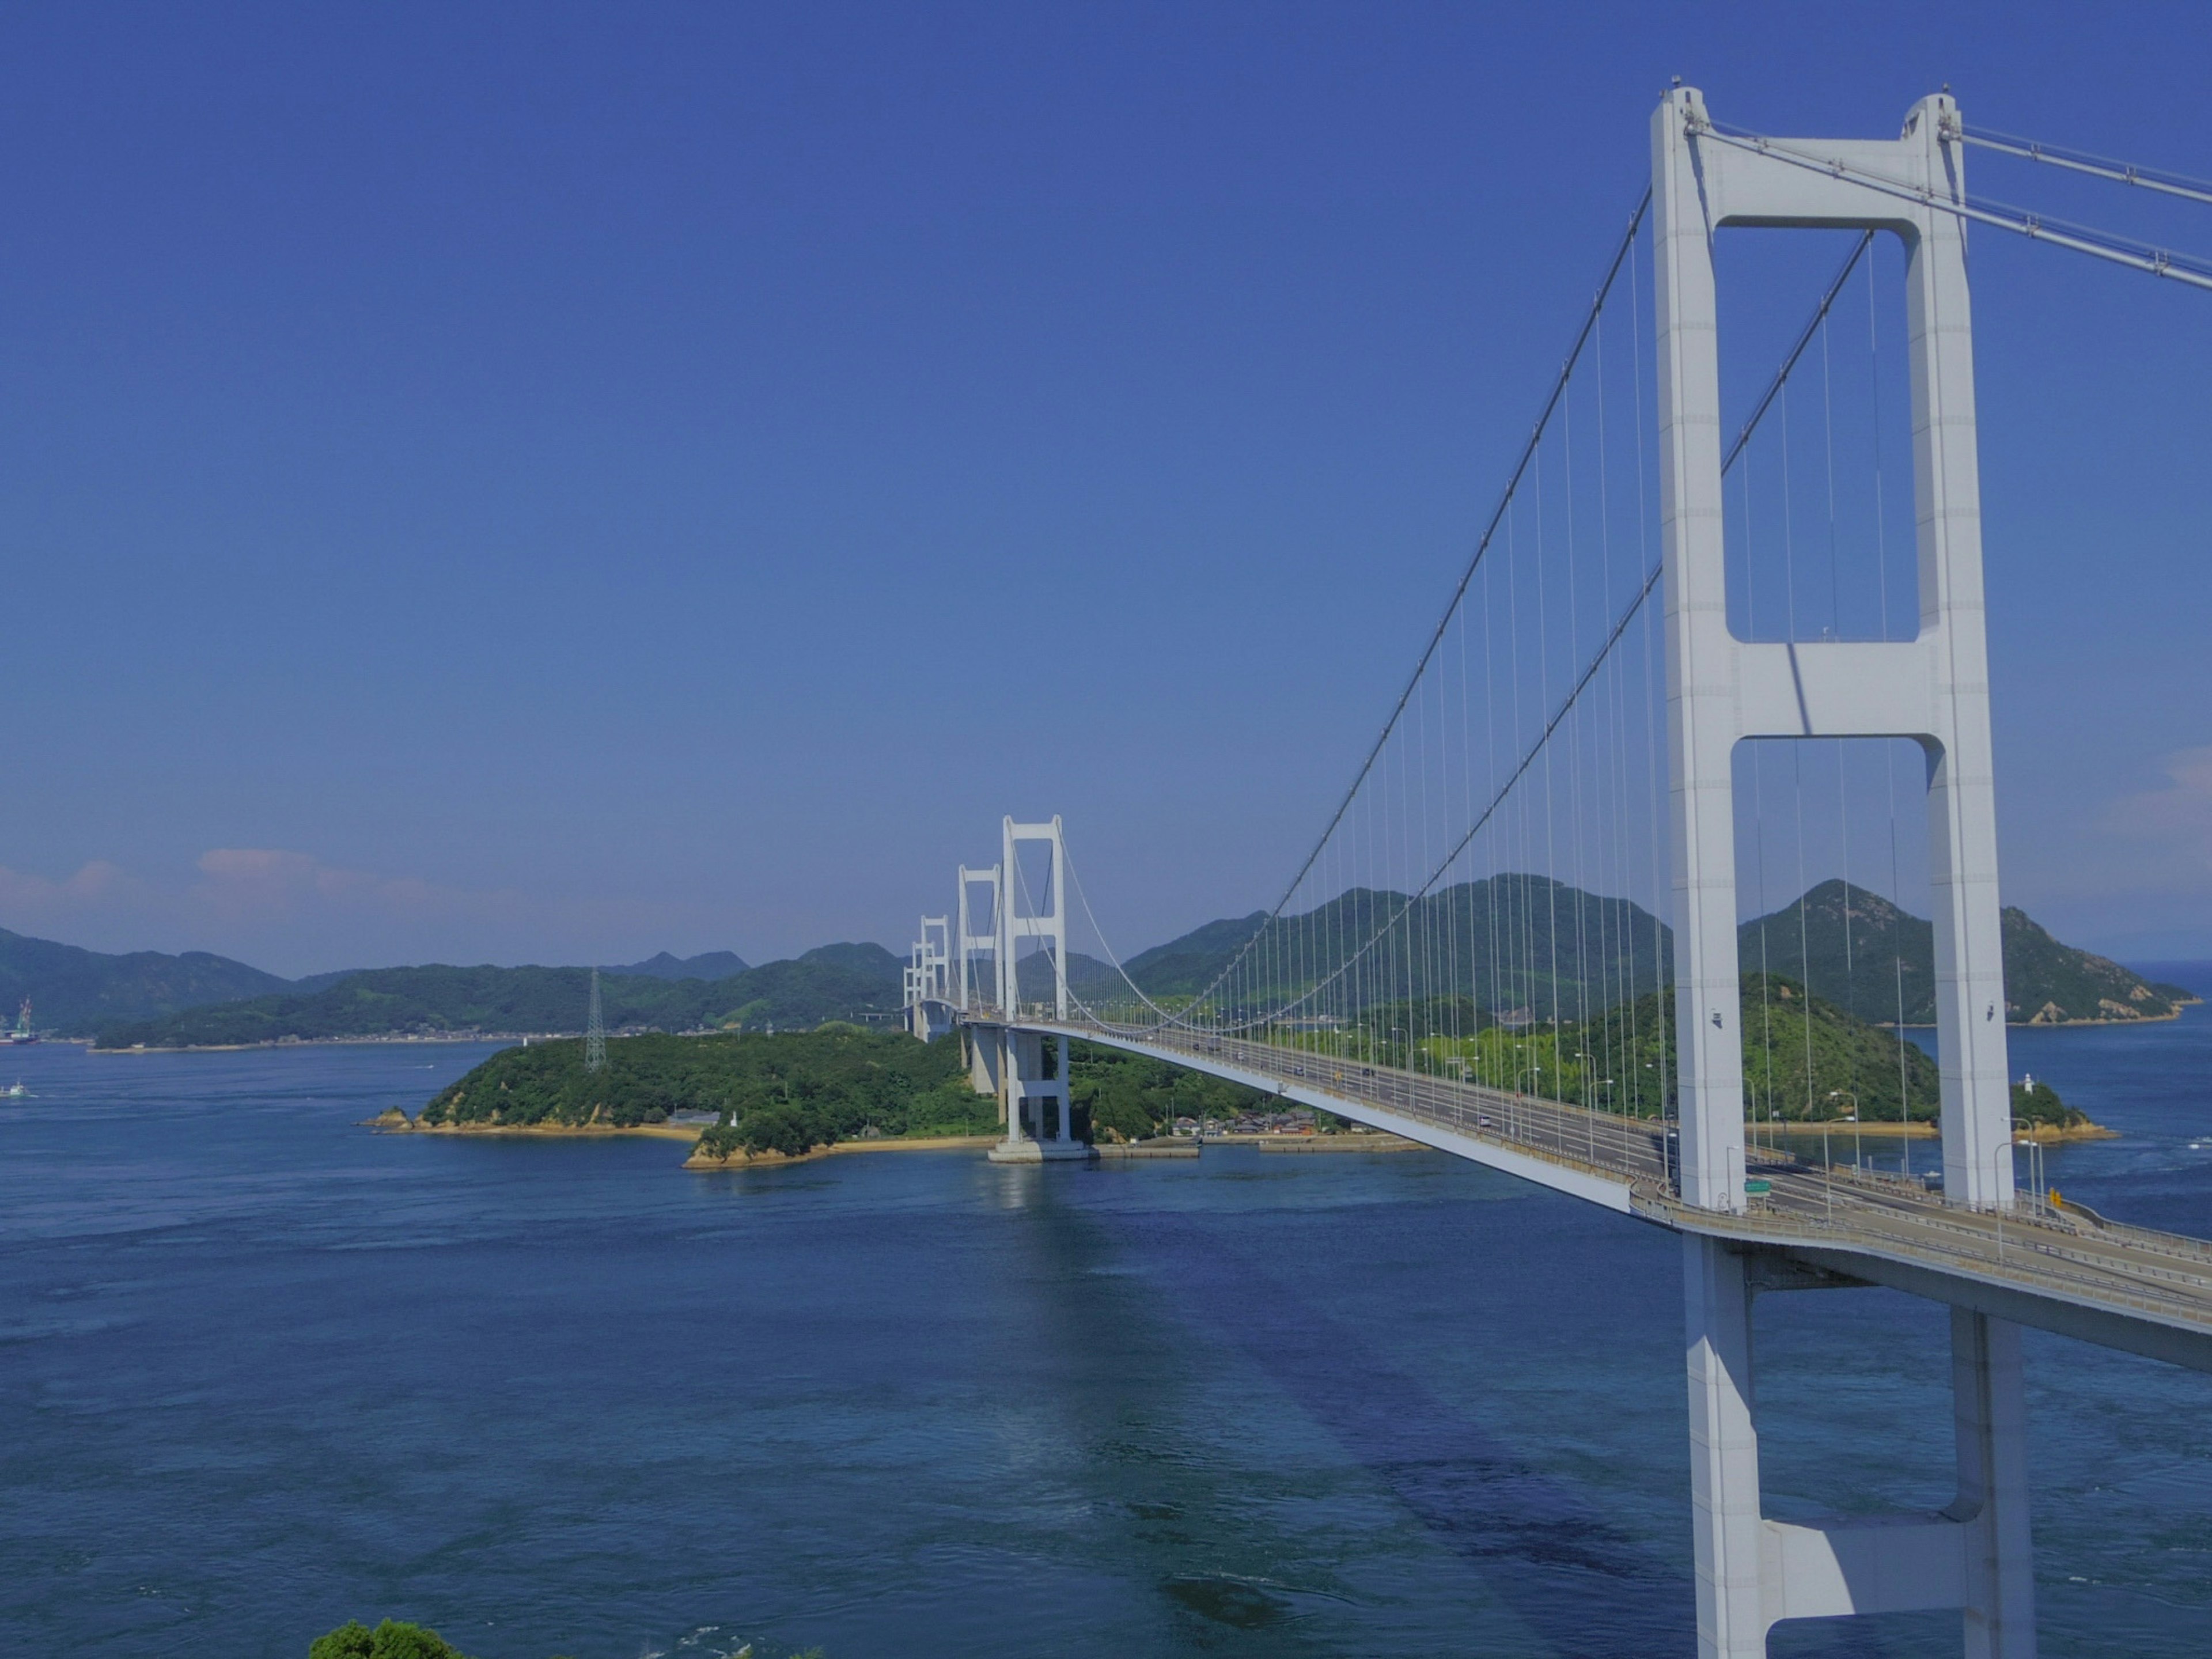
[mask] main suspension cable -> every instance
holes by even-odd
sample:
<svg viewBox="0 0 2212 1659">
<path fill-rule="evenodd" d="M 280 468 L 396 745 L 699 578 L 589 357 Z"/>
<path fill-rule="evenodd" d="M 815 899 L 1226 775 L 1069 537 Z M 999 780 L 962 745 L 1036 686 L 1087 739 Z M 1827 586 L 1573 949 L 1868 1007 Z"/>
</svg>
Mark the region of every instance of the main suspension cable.
<svg viewBox="0 0 2212 1659">
<path fill-rule="evenodd" d="M 2212 258 L 2187 254 L 1990 200 L 1948 196 L 1929 185 L 1911 183 L 1825 155 L 1801 150 L 1765 136 L 1721 125 L 1708 118 L 1697 124 L 1692 134 L 1828 176 L 1846 179 L 1873 191 L 1971 222 L 1983 223 L 2212 292 Z"/>
<path fill-rule="evenodd" d="M 1989 130 L 1966 128 L 1963 124 L 1955 131 L 1964 143 L 2119 183 L 2203 204 L 2212 204 L 2212 182 Z"/>
<path fill-rule="evenodd" d="M 1322 835 L 1278 901 L 1231 959 L 1178 1014 L 1165 1009 L 1143 991 L 1109 948 L 1108 957 L 1141 1003 L 1158 1018 L 1158 1025 L 1191 1028 L 1191 1016 L 1208 1007 L 1214 993 L 1240 971 L 1261 939 L 1281 916 L 1332 840 L 1404 714 L 1502 524 L 1508 522 L 1514 501 L 1587 343 L 1592 338 L 1604 303 L 1632 248 L 1650 202 L 1648 191 L 1638 207 L 1565 366 L 1455 592 L 1380 734 Z M 1376 947 L 1433 888 L 1495 815 L 1533 765 L 1645 605 L 1664 574 L 1662 560 L 1654 562 L 1599 647 L 1537 737 L 1464 835 L 1381 927 L 1371 925 L 1349 956 L 1292 999 L 1255 1018 L 1250 1009 L 1216 1020 L 1220 1030 L 1242 1030 L 1294 1013 L 1370 958 Z M 1721 462 L 1723 476 L 1734 469 L 1875 237 L 1869 230 L 1856 243 Z M 1105 944 L 1092 915 L 1093 933 Z"/>
<path fill-rule="evenodd" d="M 1639 199 L 1601 283 L 1495 508 L 1440 618 L 1383 726 L 1319 838 L 1269 914 L 1269 921 L 1280 915 L 1315 864 L 1380 757 L 1428 666 L 1446 636 L 1451 619 L 1486 553 L 1559 407 L 1599 315 L 1633 246 L 1652 198 L 1648 186 Z M 1224 977 L 1243 959 L 1242 951 Z"/>
</svg>

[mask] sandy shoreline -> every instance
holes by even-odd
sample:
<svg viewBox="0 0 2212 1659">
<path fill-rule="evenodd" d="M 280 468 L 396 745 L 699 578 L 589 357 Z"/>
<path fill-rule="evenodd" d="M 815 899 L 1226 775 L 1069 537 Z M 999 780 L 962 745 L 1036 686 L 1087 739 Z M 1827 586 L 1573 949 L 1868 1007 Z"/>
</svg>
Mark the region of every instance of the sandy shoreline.
<svg viewBox="0 0 2212 1659">
<path fill-rule="evenodd" d="M 986 1148 L 998 1144 L 1001 1137 L 995 1133 L 975 1136 L 944 1136 L 905 1138 L 883 1137 L 843 1140 L 795 1156 L 770 1152 L 750 1155 L 740 1150 L 726 1158 L 711 1158 L 695 1151 L 681 1167 L 691 1170 L 722 1171 L 807 1161 L 842 1154 L 892 1151 L 915 1152 Z"/>
<path fill-rule="evenodd" d="M 664 1122 L 632 1125 L 489 1124 L 425 1124 L 396 1107 L 362 1124 L 380 1133 L 451 1136 L 463 1138 L 579 1139 L 651 1138 L 696 1144 L 710 1124 Z M 854 1139 L 817 1148 L 796 1158 L 780 1153 L 738 1154 L 728 1160 L 691 1158 L 683 1167 L 699 1169 L 740 1169 L 750 1164 L 798 1161 L 831 1155 L 876 1152 L 910 1152 L 989 1147 L 1000 1140 L 997 1133 L 974 1136 L 891 1137 Z"/>
<path fill-rule="evenodd" d="M 82 1043 L 89 1054 L 105 1055 L 164 1054 L 246 1052 L 253 1050 L 348 1046 L 381 1046 L 416 1047 L 465 1044 L 532 1044 L 580 1041 L 578 1036 L 535 1032 L 470 1032 L 463 1033 L 341 1036 L 315 1039 L 286 1038 L 232 1044 L 136 1045 L 118 1048 L 100 1047 L 91 1038 L 57 1038 L 52 1041 Z M 714 1033 L 684 1033 L 679 1035 L 717 1035 Z"/>
<path fill-rule="evenodd" d="M 696 1142 L 708 1124 L 660 1122 L 627 1126 L 537 1124 L 424 1124 L 395 1108 L 364 1123 L 381 1133 L 489 1138 L 598 1139 L 641 1137 Z"/>
</svg>

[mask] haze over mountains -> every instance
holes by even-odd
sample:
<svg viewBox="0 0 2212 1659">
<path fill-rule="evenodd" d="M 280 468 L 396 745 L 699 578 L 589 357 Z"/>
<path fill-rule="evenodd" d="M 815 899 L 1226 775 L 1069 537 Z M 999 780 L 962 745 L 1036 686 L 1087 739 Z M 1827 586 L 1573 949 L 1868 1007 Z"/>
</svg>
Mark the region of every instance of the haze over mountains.
<svg viewBox="0 0 2212 1659">
<path fill-rule="evenodd" d="M 210 952 L 106 954 L 0 930 L 0 1009 L 31 997 L 39 1029 L 115 1046 L 174 1047 L 474 1031 L 573 1031 L 581 1025 L 590 969 L 578 967 L 426 966 L 342 971 L 292 981 Z M 1504 874 L 1452 888 L 1414 904 L 1414 939 L 1476 940 L 1484 949 L 1433 947 L 1422 984 L 1502 1015 L 1579 1020 L 1658 986 L 1671 953 L 1670 929 L 1643 907 L 1535 876 Z M 609 1029 L 797 1028 L 833 1018 L 878 1020 L 896 1013 L 902 962 L 878 945 L 838 943 L 756 968 L 726 950 L 680 958 L 669 952 L 600 973 Z M 1741 930 L 1741 969 L 1784 976 L 1863 1021 L 1924 1025 L 1934 1021 L 1933 927 L 1879 894 L 1831 880 Z M 2112 1022 L 2169 1016 L 2190 994 L 2057 941 L 2019 909 L 2002 914 L 2008 1018 L 2015 1023 Z M 1149 996 L 1188 998 L 1208 988 L 1265 919 L 1257 914 L 1214 921 L 1130 959 L 1130 975 Z M 1353 951 L 1407 904 L 1401 894 L 1359 888 L 1294 921 L 1293 933 Z M 1072 952 L 1070 985 L 1086 1000 L 1114 997 L 1121 981 L 1109 964 Z M 1024 997 L 1048 994 L 1046 964 L 1030 957 L 1020 970 Z M 1299 989 L 1295 960 L 1261 994 Z"/>
</svg>

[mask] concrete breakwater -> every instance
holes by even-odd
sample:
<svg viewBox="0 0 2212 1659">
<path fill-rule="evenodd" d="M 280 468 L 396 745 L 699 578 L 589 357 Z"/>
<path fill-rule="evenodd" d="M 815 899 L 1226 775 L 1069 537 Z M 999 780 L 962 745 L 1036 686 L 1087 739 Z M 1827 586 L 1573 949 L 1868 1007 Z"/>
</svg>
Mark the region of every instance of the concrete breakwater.
<svg viewBox="0 0 2212 1659">
<path fill-rule="evenodd" d="M 1239 1138 L 1248 1144 L 1257 1144 L 1262 1152 L 1285 1153 L 1322 1153 L 1416 1152 L 1426 1150 L 1420 1143 L 1384 1132 L 1357 1132 L 1329 1135 L 1297 1136 L 1254 1136 Z"/>
</svg>

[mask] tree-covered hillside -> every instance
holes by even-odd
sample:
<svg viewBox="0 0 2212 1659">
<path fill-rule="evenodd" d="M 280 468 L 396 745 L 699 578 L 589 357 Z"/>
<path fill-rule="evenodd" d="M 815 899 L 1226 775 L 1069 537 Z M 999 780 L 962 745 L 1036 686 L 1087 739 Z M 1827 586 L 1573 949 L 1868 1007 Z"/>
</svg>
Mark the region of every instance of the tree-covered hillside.
<svg viewBox="0 0 2212 1659">
<path fill-rule="evenodd" d="M 1267 1108 L 1271 1097 L 1255 1090 L 1146 1056 L 1102 1045 L 1074 1044 L 1070 1063 L 1070 1090 L 1077 1125 L 1103 1137 L 1139 1139 L 1164 1133 L 1178 1115 L 1206 1119 L 1230 1119 Z"/>
<path fill-rule="evenodd" d="M 1933 927 L 1867 889 L 1830 879 L 1812 888 L 1800 899 L 1743 925 L 1740 935 L 1740 965 L 1747 974 L 1767 970 L 1810 985 L 1814 994 L 1875 1022 L 1928 1026 L 1936 1021 Z M 2001 913 L 2008 1021 L 2038 1024 L 2163 1018 L 2192 997 L 2179 987 L 2152 982 L 2112 960 L 2063 944 L 2016 907 Z"/>
<path fill-rule="evenodd" d="M 158 1019 L 106 1026 L 97 1035 L 100 1047 L 196 1047 L 354 1037 L 486 1032 L 580 1031 L 586 1021 L 589 969 L 432 966 L 360 971 L 307 994 L 287 994 L 204 1007 Z M 827 1019 L 895 1014 L 902 992 L 900 963 L 879 945 L 832 945 L 714 981 L 602 974 L 603 1014 L 609 1030 L 767 1029 L 811 1026 Z"/>
<path fill-rule="evenodd" d="M 1640 906 L 1534 876 L 1500 875 L 1447 890 L 1413 905 L 1393 933 L 1387 984 L 1373 995 L 1388 1002 L 1410 981 L 1433 997 L 1464 997 L 1484 1013 L 1538 1021 L 1582 1019 L 1666 984 L 1672 958 L 1672 929 Z M 1740 969 L 1810 985 L 1814 995 L 1873 1024 L 1923 1025 L 1935 1023 L 1933 926 L 1867 889 L 1832 879 L 1739 930 Z M 2115 962 L 2062 944 L 2016 908 L 2002 912 L 2002 946 L 2009 1021 L 2040 1024 L 2163 1018 L 2191 997 L 2181 988 L 2149 981 Z M 1407 906 L 1403 894 L 1354 889 L 1316 909 L 1273 924 L 1253 959 L 1249 995 L 1261 1001 L 1285 1000 L 1356 954 Z M 1266 919 L 1258 914 L 1215 921 L 1130 959 L 1130 976 L 1153 998 L 1188 998 L 1206 993 Z"/>
<path fill-rule="evenodd" d="M 1351 1029 L 1307 1035 L 1302 1041 L 1318 1052 L 1401 1065 L 1503 1089 L 1650 1118 L 1674 1109 L 1672 994 L 1645 995 L 1559 1030 L 1522 1019 L 1503 1024 L 1469 1001 L 1377 1005 Z M 1746 974 L 1741 996 L 1747 1117 L 1759 1121 L 1817 1121 L 1856 1114 L 1864 1121 L 1900 1121 L 1902 1101 L 1913 1121 L 1934 1121 L 1940 1105 L 1938 1068 L 1923 1049 L 1894 1030 L 1881 1030 L 1821 999 L 1808 999 L 1796 981 Z"/>
<path fill-rule="evenodd" d="M 1437 892 L 1407 907 L 1407 895 L 1382 890 L 1352 889 L 1315 909 L 1274 923 L 1253 962 L 1264 969 L 1249 988 L 1254 998 L 1273 1000 L 1304 990 L 1396 922 L 1395 939 L 1407 942 L 1393 958 L 1393 972 L 1443 994 L 1466 996 L 1486 1010 L 1522 1010 L 1536 1019 L 1580 1018 L 1660 982 L 1668 930 L 1642 907 L 1534 875 L 1501 874 Z M 1255 915 L 1213 922 L 1130 960 L 1131 977 L 1152 997 L 1189 997 L 1205 993 L 1265 919 Z M 1405 963 L 1406 947 L 1427 959 Z"/>
<path fill-rule="evenodd" d="M 720 951 L 704 953 L 688 958 L 679 958 L 665 950 L 645 961 L 605 970 L 619 974 L 670 980 L 696 979 L 712 981 L 723 979 L 744 972 L 750 965 L 732 951 Z"/>
</svg>

